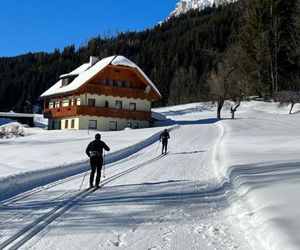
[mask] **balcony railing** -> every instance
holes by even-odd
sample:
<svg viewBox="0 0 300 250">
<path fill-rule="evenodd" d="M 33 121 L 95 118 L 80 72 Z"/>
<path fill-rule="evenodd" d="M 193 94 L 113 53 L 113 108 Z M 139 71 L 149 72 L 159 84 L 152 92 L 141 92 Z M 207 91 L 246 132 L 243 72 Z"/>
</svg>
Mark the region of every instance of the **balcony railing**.
<svg viewBox="0 0 300 250">
<path fill-rule="evenodd" d="M 82 86 L 77 92 L 77 94 L 87 93 L 94 94 L 110 96 L 118 97 L 124 97 L 138 99 L 158 100 L 159 98 L 154 94 L 153 90 L 149 93 L 145 93 L 143 89 L 137 89 L 122 87 L 116 87 L 104 85 L 98 85 L 89 84 Z"/>
<path fill-rule="evenodd" d="M 85 106 L 79 105 L 81 106 L 72 106 L 47 109 L 44 110 L 44 117 L 46 118 L 50 118 L 54 119 L 57 118 L 61 118 L 77 116 L 89 116 L 108 117 L 124 119 L 142 120 L 146 121 L 150 121 L 151 119 L 151 112 L 141 111 L 135 111 L 122 109 L 118 109 L 98 107 Z"/>
</svg>

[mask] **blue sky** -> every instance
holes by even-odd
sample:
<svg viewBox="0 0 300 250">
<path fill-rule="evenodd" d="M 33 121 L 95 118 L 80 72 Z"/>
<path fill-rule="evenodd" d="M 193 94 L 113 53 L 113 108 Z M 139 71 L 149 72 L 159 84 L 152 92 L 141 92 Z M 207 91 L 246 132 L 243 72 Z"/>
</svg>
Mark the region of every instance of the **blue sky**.
<svg viewBox="0 0 300 250">
<path fill-rule="evenodd" d="M 119 31 L 138 31 L 155 26 L 160 21 L 166 18 L 173 9 L 179 0 L 0 0 L 0 56 L 12 56 L 38 51 L 51 52 L 56 48 L 62 49 L 68 45 L 75 44 L 76 48 L 83 44 L 90 38 L 97 35 L 104 36 L 109 34 L 112 35 Z"/>
</svg>

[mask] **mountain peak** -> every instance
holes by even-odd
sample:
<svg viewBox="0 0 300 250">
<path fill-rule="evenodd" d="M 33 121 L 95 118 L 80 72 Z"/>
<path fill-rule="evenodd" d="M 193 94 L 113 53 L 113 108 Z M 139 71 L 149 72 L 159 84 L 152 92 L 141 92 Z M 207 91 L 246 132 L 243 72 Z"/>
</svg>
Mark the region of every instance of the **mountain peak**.
<svg viewBox="0 0 300 250">
<path fill-rule="evenodd" d="M 221 4 L 225 4 L 226 3 L 236 1 L 234 0 L 180 0 L 176 5 L 174 10 L 170 13 L 170 17 L 174 16 L 178 16 L 181 14 L 193 9 L 197 9 L 201 10 L 209 6 L 211 6 L 214 4 L 217 6 Z"/>
</svg>

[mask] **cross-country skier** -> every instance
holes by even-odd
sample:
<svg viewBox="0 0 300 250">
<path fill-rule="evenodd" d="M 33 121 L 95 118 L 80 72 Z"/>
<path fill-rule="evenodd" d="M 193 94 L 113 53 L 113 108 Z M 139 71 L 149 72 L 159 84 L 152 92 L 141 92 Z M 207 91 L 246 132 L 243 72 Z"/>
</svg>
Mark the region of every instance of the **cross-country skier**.
<svg viewBox="0 0 300 250">
<path fill-rule="evenodd" d="M 103 161 L 103 149 L 107 150 L 105 151 L 110 151 L 110 149 L 104 142 L 99 139 L 101 139 L 101 135 L 100 134 L 96 134 L 95 136 L 95 140 L 89 143 L 86 149 L 86 153 L 90 158 L 91 171 L 90 176 L 90 187 L 93 187 L 94 177 L 96 170 L 97 172 L 96 180 L 95 184 L 95 187 L 99 187 L 100 180 L 102 167 Z"/>
<path fill-rule="evenodd" d="M 162 143 L 162 154 L 166 154 L 167 153 L 167 149 L 168 139 L 170 139 L 170 136 L 166 128 L 161 134 L 160 136 L 160 140 Z"/>
</svg>

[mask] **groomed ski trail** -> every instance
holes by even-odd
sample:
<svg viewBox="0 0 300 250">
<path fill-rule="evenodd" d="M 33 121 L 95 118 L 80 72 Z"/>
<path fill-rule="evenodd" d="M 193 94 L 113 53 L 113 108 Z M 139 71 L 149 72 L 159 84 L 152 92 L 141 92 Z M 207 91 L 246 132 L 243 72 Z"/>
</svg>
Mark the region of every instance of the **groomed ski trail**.
<svg viewBox="0 0 300 250">
<path fill-rule="evenodd" d="M 219 140 L 220 130 L 216 124 L 200 124 L 194 123 L 185 125 L 170 133 L 169 154 L 161 158 L 116 179 L 98 191 L 77 202 L 74 206 L 44 229 L 29 242 L 22 247 L 22 249 L 122 249 L 242 249 L 250 249 L 248 243 L 240 240 L 244 238 L 243 233 L 231 223 L 232 215 L 225 188 L 219 182 L 212 162 L 215 156 L 215 143 Z M 111 175 L 108 170 L 115 171 L 139 164 L 159 153 L 160 149 L 156 151 L 157 145 L 153 144 L 139 152 L 138 156 L 129 161 L 118 164 L 111 168 L 107 168 L 107 176 Z"/>
</svg>

